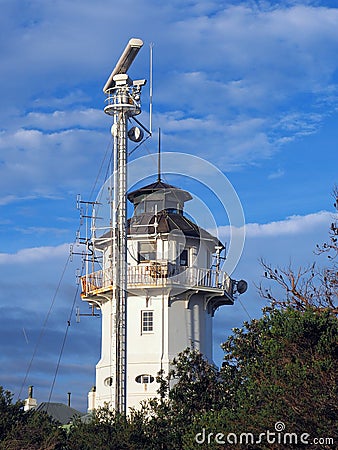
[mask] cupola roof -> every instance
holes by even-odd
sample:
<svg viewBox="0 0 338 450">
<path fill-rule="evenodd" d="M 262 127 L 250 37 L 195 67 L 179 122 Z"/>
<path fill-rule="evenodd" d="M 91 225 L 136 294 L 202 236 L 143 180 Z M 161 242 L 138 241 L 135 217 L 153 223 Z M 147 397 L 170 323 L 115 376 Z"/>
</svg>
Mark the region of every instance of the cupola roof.
<svg viewBox="0 0 338 450">
<path fill-rule="evenodd" d="M 155 182 L 140 188 L 131 192 L 127 196 L 128 200 L 133 203 L 137 203 L 139 198 L 144 196 L 149 195 L 158 191 L 164 191 L 166 194 L 171 193 L 181 202 L 183 203 L 192 199 L 192 197 L 189 192 L 158 180 Z"/>
<path fill-rule="evenodd" d="M 175 231 L 180 231 L 187 237 L 197 238 L 199 239 L 208 240 L 219 246 L 224 247 L 222 243 L 214 236 L 207 231 L 197 225 L 188 218 L 179 214 L 167 212 L 168 211 L 162 211 L 155 215 L 144 214 L 140 216 L 130 218 L 128 221 L 127 233 L 134 236 L 155 233 L 168 234 Z"/>
</svg>

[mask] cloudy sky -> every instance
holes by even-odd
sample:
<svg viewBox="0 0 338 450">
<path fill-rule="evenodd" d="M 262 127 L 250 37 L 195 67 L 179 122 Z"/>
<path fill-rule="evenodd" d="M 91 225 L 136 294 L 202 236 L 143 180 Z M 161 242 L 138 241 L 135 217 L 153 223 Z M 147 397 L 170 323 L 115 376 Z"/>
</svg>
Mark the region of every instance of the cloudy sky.
<svg viewBox="0 0 338 450">
<path fill-rule="evenodd" d="M 246 220 L 246 240 L 242 256 L 233 276 L 246 279 L 251 287 L 233 307 L 224 307 L 215 316 L 215 361 L 221 362 L 220 344 L 234 327 L 251 317 L 258 317 L 263 304 L 254 287 L 261 279 L 260 257 L 278 266 L 304 266 L 316 259 L 313 252 L 316 243 L 325 240 L 333 212 L 331 191 L 337 181 L 338 95 L 338 5 L 331 1 L 220 1 L 170 0 L 166 2 L 97 0 L 1 0 L 0 31 L 1 82 L 0 163 L 1 302 L 0 329 L 1 384 L 24 399 L 28 384 L 34 385 L 38 401 L 47 401 L 53 389 L 51 401 L 66 401 L 68 391 L 72 392 L 73 406 L 85 411 L 87 392 L 94 383 L 94 367 L 99 357 L 100 319 L 83 317 L 77 324 L 73 308 L 80 307 L 82 312 L 88 312 L 78 297 L 75 272 L 82 265 L 79 256 L 69 260 L 69 244 L 73 242 L 80 224 L 75 198 L 79 192 L 84 200 L 94 200 L 104 179 L 104 170 L 99 170 L 111 143 L 110 118 L 103 113 L 104 99 L 102 88 L 115 63 L 130 37 L 141 37 L 145 44 L 131 70 L 132 78 L 149 78 L 149 44 L 154 44 L 154 81 L 153 128 L 162 130 L 163 151 L 192 154 L 208 161 L 225 175 L 239 196 Z M 154 132 L 154 137 L 132 155 L 132 160 L 157 151 L 157 138 Z M 144 89 L 142 121 L 148 125 L 148 87 Z M 227 219 L 217 216 L 220 237 L 227 237 Z M 55 384 L 53 380 L 67 328 L 68 332 Z M 208 204 L 206 193 L 200 190 L 201 200 Z"/>
</svg>

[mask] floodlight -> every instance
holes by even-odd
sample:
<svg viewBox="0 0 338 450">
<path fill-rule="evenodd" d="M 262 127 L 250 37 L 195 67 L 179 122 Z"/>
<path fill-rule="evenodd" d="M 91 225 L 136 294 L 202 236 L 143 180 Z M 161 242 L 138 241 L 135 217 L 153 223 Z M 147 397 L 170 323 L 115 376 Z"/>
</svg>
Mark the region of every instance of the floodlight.
<svg viewBox="0 0 338 450">
<path fill-rule="evenodd" d="M 246 281 L 244 280 L 239 280 L 237 283 L 237 292 L 240 294 L 242 294 L 246 292 L 248 285 Z"/>
<path fill-rule="evenodd" d="M 134 126 L 136 127 L 132 127 L 128 132 L 128 138 L 134 142 L 139 142 L 143 140 L 144 134 L 141 128 Z"/>
<path fill-rule="evenodd" d="M 130 39 L 121 56 L 103 88 L 103 92 L 105 93 L 114 86 L 114 81 L 113 79 L 115 75 L 120 74 L 126 74 L 129 68 L 133 62 L 143 44 L 143 40 L 136 38 Z"/>
</svg>

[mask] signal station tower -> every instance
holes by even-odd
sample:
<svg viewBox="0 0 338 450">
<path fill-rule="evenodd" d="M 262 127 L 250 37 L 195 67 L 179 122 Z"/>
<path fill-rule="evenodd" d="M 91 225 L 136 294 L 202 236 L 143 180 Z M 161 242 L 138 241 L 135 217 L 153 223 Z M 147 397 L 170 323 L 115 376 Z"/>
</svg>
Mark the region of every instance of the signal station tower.
<svg viewBox="0 0 338 450">
<path fill-rule="evenodd" d="M 97 204 L 93 204 L 93 224 L 89 243 L 93 264 L 87 264 L 86 274 L 81 278 L 83 300 L 93 307 L 101 309 L 102 323 L 101 357 L 96 367 L 96 388 L 88 394 L 88 411 L 107 405 L 120 412 L 128 412 L 129 408 L 138 406 L 142 401 L 156 396 L 158 385 L 155 378 L 159 370 L 169 373 L 171 360 L 187 347 L 198 349 L 208 360 L 212 361 L 212 325 L 214 313 L 220 306 L 234 304 L 234 292 L 244 292 L 245 282 L 232 280 L 228 274 L 220 270 L 220 263 L 224 246 L 217 238 L 193 222 L 185 213 L 185 204 L 193 198 L 189 192 L 164 182 L 161 178 L 160 168 L 155 182 L 127 193 L 127 140 L 142 142 L 143 132 L 148 130 L 134 117 L 141 113 L 140 96 L 145 80 L 132 81 L 126 73 L 144 42 L 139 39 L 131 39 L 103 89 L 107 96 L 105 112 L 113 117 L 112 133 L 114 144 L 113 156 L 114 167 L 110 191 L 110 224 L 104 229 L 97 227 Z M 127 220 L 127 200 L 133 205 L 133 216 Z M 135 121 L 138 126 L 128 129 L 129 120 Z"/>
</svg>

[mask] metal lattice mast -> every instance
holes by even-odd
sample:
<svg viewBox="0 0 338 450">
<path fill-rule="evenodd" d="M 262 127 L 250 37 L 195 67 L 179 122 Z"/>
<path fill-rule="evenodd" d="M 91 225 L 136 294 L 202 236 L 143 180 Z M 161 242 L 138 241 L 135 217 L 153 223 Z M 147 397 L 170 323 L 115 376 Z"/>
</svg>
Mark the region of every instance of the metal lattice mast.
<svg viewBox="0 0 338 450">
<path fill-rule="evenodd" d="M 115 324 L 113 328 L 115 335 L 115 410 L 122 413 L 126 413 L 126 384 L 127 350 L 126 330 L 127 324 L 127 208 L 126 200 L 127 182 L 127 137 L 128 133 L 127 126 L 129 118 L 140 113 L 140 94 L 141 88 L 145 83 L 145 79 L 132 82 L 126 73 L 143 44 L 140 39 L 131 39 L 127 45 L 118 62 L 103 89 L 107 96 L 107 104 L 104 111 L 114 117 L 112 132 L 114 139 L 114 197 L 112 203 L 112 229 L 111 240 L 112 254 L 111 277 L 114 287 L 112 299 L 114 303 L 115 316 L 114 320 Z"/>
<path fill-rule="evenodd" d="M 126 164 L 127 160 L 126 155 L 127 146 L 126 131 L 127 122 L 126 117 L 128 111 L 122 111 L 119 115 L 117 126 L 118 145 L 117 154 L 118 167 L 117 168 L 118 188 L 117 197 L 117 243 L 116 280 L 116 377 L 115 403 L 117 411 L 124 412 L 126 408 L 126 328 L 127 324 L 126 305 L 127 297 L 126 286 L 127 260 L 126 246 L 127 242 L 126 229 L 126 190 L 127 186 L 126 181 Z"/>
</svg>

